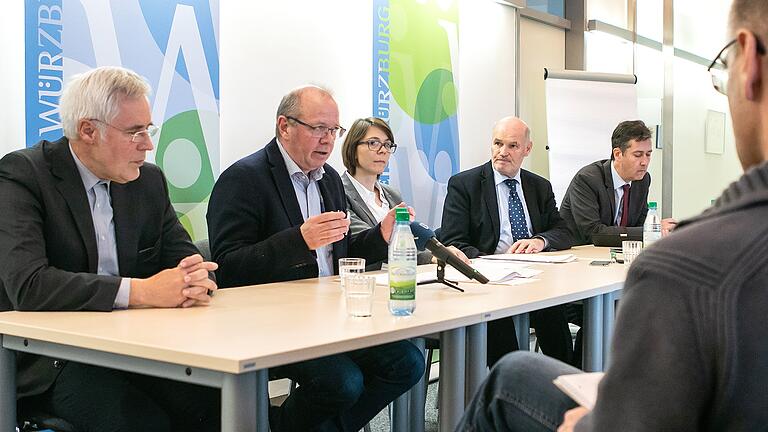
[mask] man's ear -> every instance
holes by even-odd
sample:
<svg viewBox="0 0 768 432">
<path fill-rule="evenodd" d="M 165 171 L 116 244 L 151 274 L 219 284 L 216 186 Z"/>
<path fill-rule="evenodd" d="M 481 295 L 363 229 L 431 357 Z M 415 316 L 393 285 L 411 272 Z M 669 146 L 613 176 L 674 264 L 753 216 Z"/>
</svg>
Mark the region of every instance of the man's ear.
<svg viewBox="0 0 768 432">
<path fill-rule="evenodd" d="M 288 125 L 288 121 L 287 117 L 283 116 L 279 116 L 277 120 L 277 129 L 279 134 L 278 138 L 283 138 L 287 132 Z"/>
<path fill-rule="evenodd" d="M 613 159 L 615 160 L 619 158 L 622 154 L 621 150 L 619 147 L 615 147 L 612 149 Z"/>
<path fill-rule="evenodd" d="M 746 31 L 741 31 L 737 37 L 738 43 L 742 51 L 743 61 L 742 66 L 739 71 L 744 78 L 743 82 L 745 93 L 745 98 L 750 101 L 757 101 L 762 90 L 762 56 L 758 53 L 757 40 L 753 33 Z"/>
<path fill-rule="evenodd" d="M 95 126 L 92 121 L 85 119 L 81 119 L 78 123 L 77 131 L 80 138 L 83 142 L 90 144 L 94 142 L 99 131 Z"/>
</svg>

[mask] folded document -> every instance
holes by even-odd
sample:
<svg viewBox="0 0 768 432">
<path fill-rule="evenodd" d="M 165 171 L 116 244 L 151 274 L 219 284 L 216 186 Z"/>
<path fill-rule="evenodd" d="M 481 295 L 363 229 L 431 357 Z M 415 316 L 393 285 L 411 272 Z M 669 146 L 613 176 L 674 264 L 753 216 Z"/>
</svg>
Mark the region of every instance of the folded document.
<svg viewBox="0 0 768 432">
<path fill-rule="evenodd" d="M 598 393 L 598 386 L 604 374 L 603 372 L 596 372 L 592 373 L 583 373 L 564 375 L 558 376 L 553 382 L 556 386 L 581 406 L 585 407 L 591 410 L 594 408 Z"/>
<path fill-rule="evenodd" d="M 572 254 L 557 254 L 553 255 L 547 254 L 498 254 L 494 255 L 486 255 L 479 257 L 481 259 L 495 261 L 518 261 L 534 263 L 566 263 L 575 261 L 576 257 Z"/>
</svg>

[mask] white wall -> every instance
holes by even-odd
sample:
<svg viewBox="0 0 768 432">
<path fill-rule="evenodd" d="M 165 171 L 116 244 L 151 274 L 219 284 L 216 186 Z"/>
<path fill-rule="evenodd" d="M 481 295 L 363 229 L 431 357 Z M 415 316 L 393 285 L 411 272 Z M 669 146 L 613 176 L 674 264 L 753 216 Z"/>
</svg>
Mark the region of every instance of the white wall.
<svg viewBox="0 0 768 432">
<path fill-rule="evenodd" d="M 370 1 L 350 0 L 332 0 L 321 2 L 308 2 L 300 0 L 287 0 L 279 2 L 236 3 L 223 1 L 221 5 L 221 171 L 233 162 L 265 145 L 273 135 L 275 111 L 281 97 L 291 88 L 308 82 L 326 85 L 332 89 L 340 106 L 342 125 L 348 125 L 356 118 L 371 115 L 371 43 L 372 7 Z M 491 128 L 497 118 L 514 114 L 515 64 L 515 8 L 488 0 L 461 0 L 459 12 L 459 106 L 460 164 L 462 170 L 484 163 L 488 159 Z M 334 167 L 342 168 L 339 140 L 329 161 Z M 300 10 L 302 13 L 285 14 L 286 10 Z"/>
<path fill-rule="evenodd" d="M 460 63 L 459 78 L 459 113 L 460 161 L 461 171 L 485 163 L 490 159 L 490 148 L 493 124 L 500 118 L 515 114 L 515 82 L 516 78 L 515 57 L 515 42 L 516 36 L 515 17 L 516 11 L 513 7 L 486 0 L 460 0 L 459 33 L 459 59 Z"/>
<path fill-rule="evenodd" d="M 311 2 L 299 0 L 282 0 L 278 2 L 239 2 L 221 1 L 220 11 L 221 27 L 220 59 L 221 75 L 221 171 L 237 160 L 261 148 L 274 136 L 275 112 L 282 96 L 295 87 L 308 83 L 324 85 L 332 89 L 339 104 L 342 125 L 348 125 L 356 118 L 371 115 L 371 43 L 372 5 L 370 1 L 342 0 Z M 329 163 L 341 169 L 340 140 Z"/>
<path fill-rule="evenodd" d="M 674 141 L 673 204 L 675 217 L 683 218 L 693 216 L 709 206 L 712 199 L 717 198 L 726 187 L 740 175 L 742 171 L 735 149 L 732 127 L 726 97 L 715 91 L 711 84 L 711 78 L 704 67 L 684 60 L 677 60 L 674 67 L 675 83 L 675 112 Z M 724 151 L 722 155 L 705 153 L 705 125 L 707 109 L 726 113 L 726 122 Z"/>
<path fill-rule="evenodd" d="M 24 118 L 24 1 L 11 1 L 3 3 L 3 11 L 0 16 L 0 95 L 3 95 L 3 103 L 0 103 L 0 156 L 17 149 L 25 147 Z"/>
<path fill-rule="evenodd" d="M 519 116 L 529 125 L 534 146 L 524 165 L 525 168 L 545 177 L 549 178 L 549 160 L 546 146 L 548 142 L 547 134 L 545 84 L 543 76 L 543 69 L 560 70 L 565 69 L 565 30 L 558 28 L 533 20 L 522 18 L 520 24 L 520 107 Z"/>
</svg>

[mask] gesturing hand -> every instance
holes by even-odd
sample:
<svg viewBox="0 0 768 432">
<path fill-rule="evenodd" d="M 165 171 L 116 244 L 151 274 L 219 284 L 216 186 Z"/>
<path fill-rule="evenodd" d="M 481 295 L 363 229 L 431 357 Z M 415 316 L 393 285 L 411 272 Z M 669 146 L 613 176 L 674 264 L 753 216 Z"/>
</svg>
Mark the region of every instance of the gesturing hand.
<svg viewBox="0 0 768 432">
<path fill-rule="evenodd" d="M 301 225 L 300 230 L 303 238 L 310 250 L 315 250 L 321 247 L 343 239 L 348 230 L 350 223 L 349 219 L 346 219 L 346 212 L 334 211 L 332 212 L 327 212 L 309 218 Z"/>
</svg>

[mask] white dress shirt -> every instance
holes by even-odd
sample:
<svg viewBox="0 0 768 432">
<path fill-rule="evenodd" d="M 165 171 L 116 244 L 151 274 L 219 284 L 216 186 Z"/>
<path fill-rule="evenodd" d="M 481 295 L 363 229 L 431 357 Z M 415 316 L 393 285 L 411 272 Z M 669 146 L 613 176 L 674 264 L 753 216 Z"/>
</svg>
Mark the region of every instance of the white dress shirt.
<svg viewBox="0 0 768 432">
<path fill-rule="evenodd" d="M 374 217 L 377 222 L 381 222 L 390 210 L 389 204 L 384 195 L 383 190 L 379 182 L 376 182 L 374 187 L 375 191 L 370 191 L 358 181 L 350 174 L 347 171 L 347 175 L 353 185 Z M 375 198 L 377 193 L 381 202 L 381 206 L 378 205 Z"/>
</svg>

